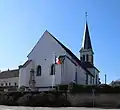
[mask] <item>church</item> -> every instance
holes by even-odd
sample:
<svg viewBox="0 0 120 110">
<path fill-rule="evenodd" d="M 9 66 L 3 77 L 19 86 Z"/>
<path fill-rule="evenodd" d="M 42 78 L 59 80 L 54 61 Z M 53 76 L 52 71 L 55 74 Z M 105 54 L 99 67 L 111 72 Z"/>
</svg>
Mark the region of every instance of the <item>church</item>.
<svg viewBox="0 0 120 110">
<path fill-rule="evenodd" d="M 99 75 L 100 71 L 95 67 L 94 62 L 94 54 L 90 37 L 90 35 L 87 20 L 85 23 L 85 28 L 83 37 L 82 46 L 80 50 L 78 50 L 80 53 L 80 57 L 78 58 L 72 53 L 70 49 L 69 49 L 63 44 L 55 37 L 49 32 L 46 30 L 41 37 L 37 43 L 28 55 L 27 57 L 28 59 L 24 64 L 19 66 L 19 77 L 18 86 L 19 88 L 23 86 L 27 89 L 27 88 L 32 89 L 36 89 L 40 91 L 48 91 L 52 89 L 54 89 L 55 86 L 60 85 L 69 84 L 72 82 L 76 83 L 77 84 L 88 85 L 99 84 Z"/>
</svg>

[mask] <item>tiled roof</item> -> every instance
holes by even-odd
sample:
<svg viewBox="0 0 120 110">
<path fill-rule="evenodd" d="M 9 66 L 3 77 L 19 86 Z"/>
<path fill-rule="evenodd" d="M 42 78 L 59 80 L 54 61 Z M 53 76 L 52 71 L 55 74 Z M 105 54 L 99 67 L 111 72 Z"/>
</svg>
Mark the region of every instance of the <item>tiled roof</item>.
<svg viewBox="0 0 120 110">
<path fill-rule="evenodd" d="M 83 66 L 81 62 L 71 51 L 58 40 L 50 33 L 48 32 L 56 41 L 60 44 L 62 48 L 64 48 L 65 51 L 78 63 L 83 69 L 87 71 L 87 73 L 94 77 L 92 73 L 89 71 L 87 69 L 84 65 Z"/>
<path fill-rule="evenodd" d="M 9 78 L 15 77 L 19 77 L 19 69 L 17 69 L 13 70 L 3 71 L 0 73 L 0 79 Z"/>
</svg>

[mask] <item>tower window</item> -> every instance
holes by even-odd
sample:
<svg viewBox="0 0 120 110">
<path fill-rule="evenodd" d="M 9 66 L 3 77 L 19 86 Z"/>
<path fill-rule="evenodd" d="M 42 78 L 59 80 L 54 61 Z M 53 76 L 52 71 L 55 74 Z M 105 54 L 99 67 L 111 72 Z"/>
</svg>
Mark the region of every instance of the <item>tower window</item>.
<svg viewBox="0 0 120 110">
<path fill-rule="evenodd" d="M 7 87 L 7 82 L 6 85 Z"/>
<path fill-rule="evenodd" d="M 81 60 L 82 62 L 82 57 L 80 58 Z"/>
<path fill-rule="evenodd" d="M 9 86 L 11 86 L 11 83 L 9 81 Z"/>
<path fill-rule="evenodd" d="M 51 66 L 51 71 L 50 75 L 54 75 L 55 73 L 55 65 L 53 63 Z"/>
<path fill-rule="evenodd" d="M 87 63 L 89 61 L 89 57 L 87 53 L 86 58 Z"/>
<path fill-rule="evenodd" d="M 3 86 L 3 83 L 1 83 L 1 86 Z"/>
<path fill-rule="evenodd" d="M 83 61 L 85 61 L 85 55 L 83 55 Z"/>
<path fill-rule="evenodd" d="M 41 76 L 41 68 L 40 64 L 37 68 L 37 72 L 36 76 Z"/>
</svg>

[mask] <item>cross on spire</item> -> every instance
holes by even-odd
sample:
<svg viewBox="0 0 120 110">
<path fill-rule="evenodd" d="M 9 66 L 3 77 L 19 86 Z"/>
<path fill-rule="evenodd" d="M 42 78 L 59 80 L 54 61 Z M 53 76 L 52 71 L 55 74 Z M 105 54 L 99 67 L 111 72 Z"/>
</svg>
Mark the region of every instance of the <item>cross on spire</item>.
<svg viewBox="0 0 120 110">
<path fill-rule="evenodd" d="M 85 12 L 86 22 L 87 20 L 87 16 L 88 16 L 87 12 Z"/>
</svg>

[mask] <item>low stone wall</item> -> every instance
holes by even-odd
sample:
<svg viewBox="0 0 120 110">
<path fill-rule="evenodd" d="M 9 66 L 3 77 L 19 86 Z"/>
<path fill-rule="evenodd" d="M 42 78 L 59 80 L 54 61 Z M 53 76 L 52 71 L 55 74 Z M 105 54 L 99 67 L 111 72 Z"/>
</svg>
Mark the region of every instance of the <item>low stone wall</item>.
<svg viewBox="0 0 120 110">
<path fill-rule="evenodd" d="M 115 93 L 114 94 L 110 93 L 101 93 L 93 95 L 91 92 L 91 94 L 87 93 L 77 93 L 53 92 L 43 92 L 39 93 L 39 92 L 34 93 L 30 92 L 29 93 L 25 92 L 26 93 L 16 92 L 10 92 L 12 93 L 6 92 L 0 94 L 0 104 L 3 105 L 12 105 L 27 106 L 37 106 L 41 107 L 46 106 L 54 106 L 59 107 L 57 106 L 63 107 L 67 106 L 78 107 L 91 107 L 108 108 L 120 108 L 120 92 L 119 94 Z"/>
<path fill-rule="evenodd" d="M 120 94 L 107 94 L 103 93 L 99 94 L 92 95 L 94 94 L 87 94 L 89 93 L 85 94 L 84 93 L 76 94 L 72 94 L 68 93 L 67 98 L 69 102 L 70 102 L 72 106 L 84 106 L 84 104 L 88 104 L 89 107 L 89 104 L 95 106 L 100 107 L 98 106 L 103 107 L 114 107 L 112 108 L 116 107 L 120 107 Z"/>
</svg>

